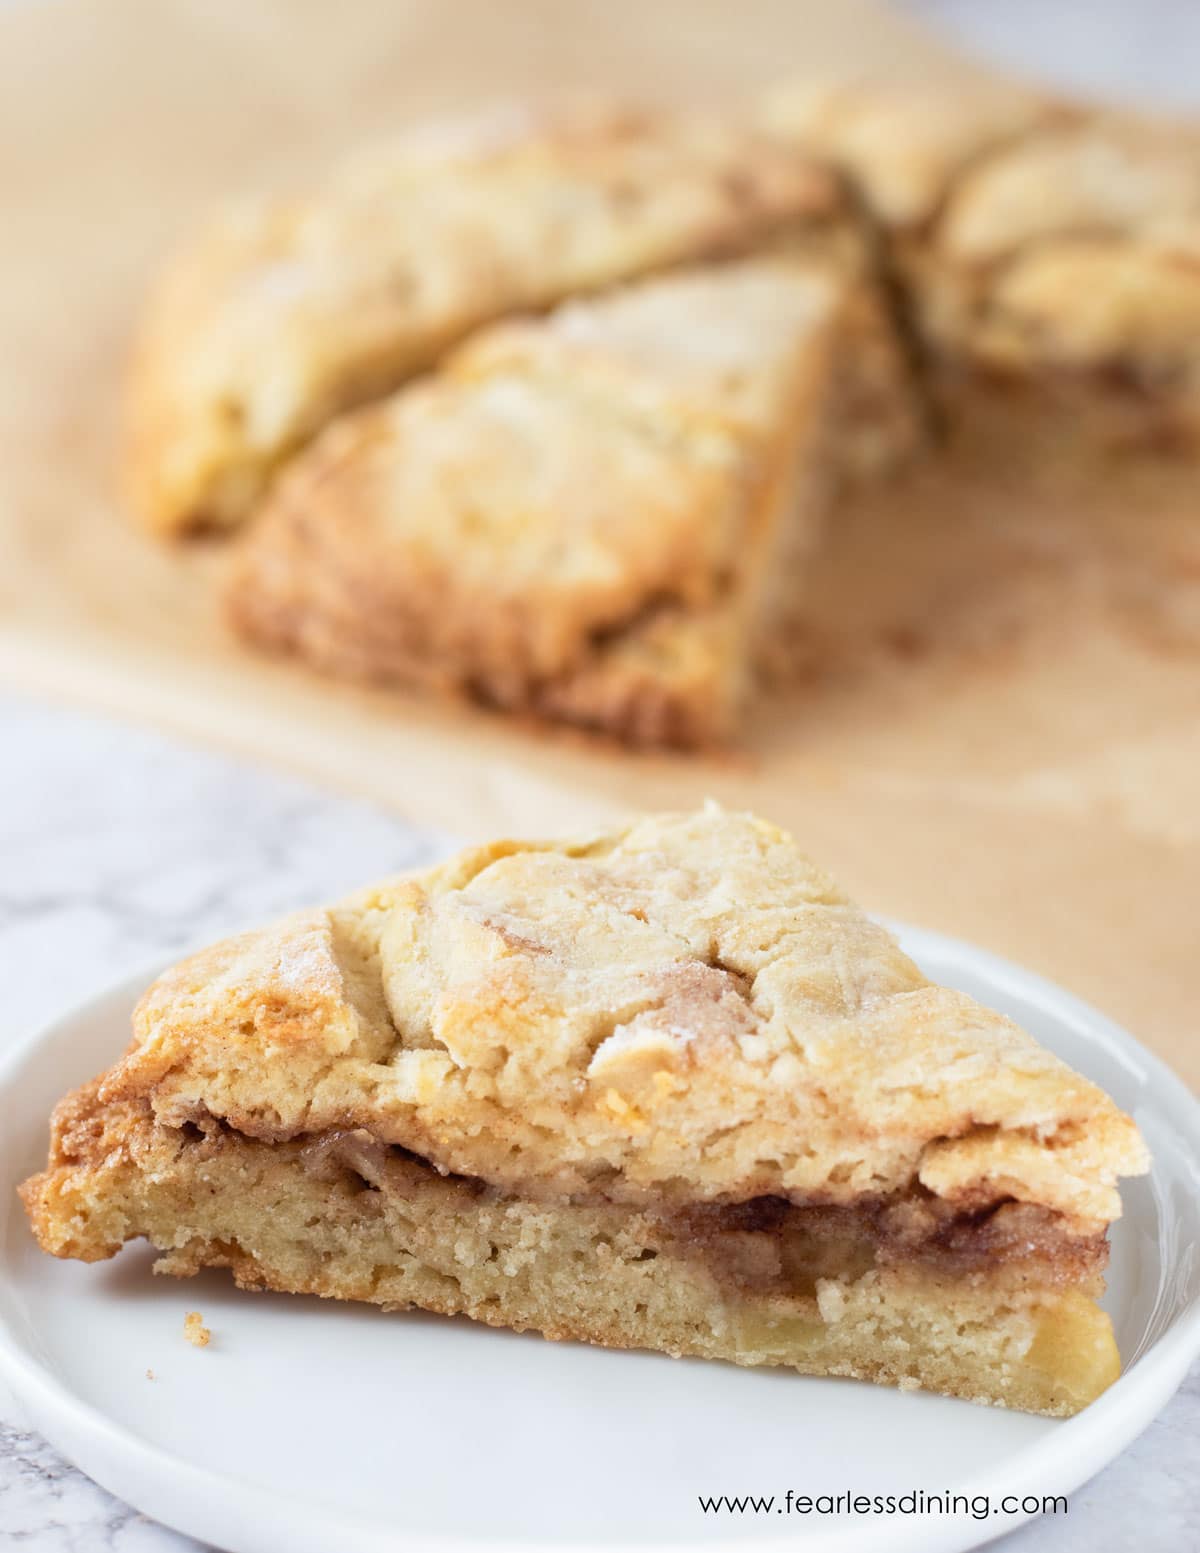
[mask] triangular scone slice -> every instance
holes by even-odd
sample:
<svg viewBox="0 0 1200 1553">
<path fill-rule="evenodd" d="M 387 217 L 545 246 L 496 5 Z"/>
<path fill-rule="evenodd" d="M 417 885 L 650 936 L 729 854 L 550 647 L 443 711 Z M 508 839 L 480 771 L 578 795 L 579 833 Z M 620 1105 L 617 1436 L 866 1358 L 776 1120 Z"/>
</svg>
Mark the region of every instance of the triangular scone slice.
<svg viewBox="0 0 1200 1553">
<path fill-rule="evenodd" d="M 380 396 L 437 362 L 448 349 L 481 324 L 682 264 L 796 243 L 860 285 L 864 395 L 875 402 L 861 429 L 866 443 L 913 437 L 910 394 L 873 279 L 866 230 L 835 175 L 749 125 L 688 113 L 652 113 L 592 102 L 551 112 L 514 112 L 440 135 L 425 130 L 363 155 L 308 198 L 269 201 L 232 213 L 174 263 L 151 300 L 141 331 L 131 386 L 126 464 L 131 502 L 147 524 L 162 532 L 241 522 L 278 464 L 339 412 Z"/>
<path fill-rule="evenodd" d="M 1001 1016 L 927 980 L 890 939 L 774 826 L 712 807 L 566 843 L 498 843 L 197 955 L 160 979 L 142 999 L 125 1059 L 58 1107 L 48 1168 L 22 1189 L 36 1234 L 49 1252 L 93 1260 L 142 1235 L 162 1250 L 164 1272 L 230 1265 L 240 1283 L 449 1312 L 556 1336 L 865 1378 L 1060 1415 L 1078 1410 L 1120 1372 L 1110 1324 L 1098 1306 L 1118 1176 L 1147 1168 L 1137 1128 L 1109 1099 Z"/>
<path fill-rule="evenodd" d="M 978 418 L 984 434 L 1013 418 L 1013 385 L 1034 391 L 1033 415 L 1018 413 L 1017 435 L 1028 452 L 1028 436 L 1040 428 L 1047 443 L 1143 442 L 1197 444 L 1200 427 L 1200 137 L 1185 131 L 1049 99 L 999 83 L 937 86 L 863 82 L 838 86 L 780 88 L 765 100 L 763 122 L 806 154 L 826 154 L 855 178 L 885 231 L 927 350 L 947 388 L 946 401 L 960 419 Z M 1063 400 L 1069 417 L 1045 418 L 1045 399 Z"/>
<path fill-rule="evenodd" d="M 232 619 L 247 636 L 338 672 L 453 689 L 488 703 L 594 727 L 635 743 L 703 744 L 729 737 L 760 641 L 785 633 L 802 591 L 804 558 L 816 535 L 830 480 L 826 435 L 837 387 L 847 290 L 822 267 L 783 257 L 735 261 L 655 279 L 473 338 L 434 375 L 333 426 L 283 477 L 236 558 L 228 588 Z"/>
</svg>

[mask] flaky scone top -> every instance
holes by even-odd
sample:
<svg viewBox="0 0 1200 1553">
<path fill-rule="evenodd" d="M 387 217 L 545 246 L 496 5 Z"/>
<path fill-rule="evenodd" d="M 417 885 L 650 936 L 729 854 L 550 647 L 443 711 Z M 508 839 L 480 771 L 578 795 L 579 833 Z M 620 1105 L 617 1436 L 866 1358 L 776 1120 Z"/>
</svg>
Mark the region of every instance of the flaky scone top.
<svg viewBox="0 0 1200 1553">
<path fill-rule="evenodd" d="M 266 1141 L 358 1127 L 453 1171 L 531 1195 L 596 1192 L 622 1199 L 739 1200 L 764 1194 L 840 1202 L 923 1185 L 972 1207 L 1007 1198 L 1041 1203 L 1092 1225 L 1117 1216 L 1116 1176 L 1145 1169 L 1145 1151 L 1133 1123 L 1105 1096 L 1001 1016 L 926 980 L 895 944 L 774 826 L 711 806 L 697 813 L 655 816 L 606 834 L 561 844 L 502 842 L 466 852 L 427 873 L 392 880 L 339 904 L 218 945 L 163 975 L 139 1004 L 132 1047 L 99 1086 L 101 1104 L 145 1096 L 161 1123 L 208 1127 L 219 1121 Z"/>
<path fill-rule="evenodd" d="M 591 101 L 513 115 L 482 134 L 420 131 L 363 155 L 310 196 L 266 201 L 230 212 L 175 261 L 152 298 L 141 331 L 130 388 L 126 469 L 131 501 L 147 523 L 160 531 L 241 522 L 278 462 L 341 410 L 387 392 L 484 322 L 661 268 L 752 248 L 789 226 L 837 220 L 843 203 L 836 179 L 751 127 L 696 114 L 646 111 Z"/>
</svg>

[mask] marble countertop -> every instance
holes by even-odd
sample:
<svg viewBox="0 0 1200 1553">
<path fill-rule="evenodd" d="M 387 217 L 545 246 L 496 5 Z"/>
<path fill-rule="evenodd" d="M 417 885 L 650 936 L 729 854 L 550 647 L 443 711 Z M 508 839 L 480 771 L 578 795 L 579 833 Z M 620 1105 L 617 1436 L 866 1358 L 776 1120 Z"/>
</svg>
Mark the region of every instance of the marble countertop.
<svg viewBox="0 0 1200 1553">
<path fill-rule="evenodd" d="M 9 757 L 0 766 L 0 969 L 7 998 L 2 1042 L 155 957 L 343 891 L 377 874 L 431 860 L 449 847 L 451 839 L 415 829 L 397 817 L 129 727 L 0 695 L 0 738 Z M 1031 1524 L 1005 1540 L 1015 1553 L 1179 1553 L 1200 1544 L 1200 1374 L 1199 1365 L 1164 1413 L 1120 1459 L 1071 1499 L 1068 1516 Z M 12 1399 L 0 1387 L 0 1543 L 35 1547 L 39 1553 L 178 1553 L 198 1545 L 151 1522 L 89 1481 L 25 1426 Z"/>
</svg>

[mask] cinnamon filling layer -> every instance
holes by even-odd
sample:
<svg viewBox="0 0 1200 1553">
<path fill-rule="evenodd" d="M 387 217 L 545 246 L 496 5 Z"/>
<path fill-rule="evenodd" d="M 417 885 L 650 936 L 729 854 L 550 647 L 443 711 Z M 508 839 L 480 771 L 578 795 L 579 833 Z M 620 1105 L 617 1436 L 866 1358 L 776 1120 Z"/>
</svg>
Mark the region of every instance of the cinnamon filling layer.
<svg viewBox="0 0 1200 1553">
<path fill-rule="evenodd" d="M 1001 1268 L 1032 1274 L 1039 1283 L 1086 1284 L 1101 1275 L 1109 1257 L 1105 1233 L 1075 1234 L 1062 1215 L 1048 1208 L 1007 1200 L 972 1209 L 946 1201 L 917 1186 L 907 1192 L 846 1205 L 796 1204 L 770 1196 L 731 1206 L 693 1208 L 686 1216 L 692 1241 L 739 1283 L 758 1289 L 774 1285 L 792 1292 L 810 1292 L 817 1279 L 860 1274 L 870 1269 L 914 1264 L 956 1278 Z"/>
<path fill-rule="evenodd" d="M 1105 1233 L 1079 1233 L 1064 1216 L 1048 1208 L 1009 1199 L 973 1207 L 952 1203 L 916 1186 L 904 1192 L 843 1205 L 794 1203 L 780 1197 L 760 1197 L 738 1204 L 699 1204 L 658 1213 L 652 1207 L 619 1209 L 638 1219 L 649 1256 L 664 1253 L 703 1260 L 717 1277 L 758 1293 L 812 1294 L 819 1279 L 859 1277 L 873 1267 L 892 1268 L 909 1264 L 954 1278 L 1003 1269 L 1049 1285 L 1090 1285 L 1103 1273 L 1109 1250 Z M 476 1178 L 441 1176 L 422 1158 L 400 1148 L 381 1144 L 364 1132 L 337 1131 L 310 1140 L 301 1151 L 307 1169 L 347 1169 L 368 1187 L 404 1195 L 433 1180 L 446 1190 L 499 1198 L 504 1195 Z"/>
</svg>

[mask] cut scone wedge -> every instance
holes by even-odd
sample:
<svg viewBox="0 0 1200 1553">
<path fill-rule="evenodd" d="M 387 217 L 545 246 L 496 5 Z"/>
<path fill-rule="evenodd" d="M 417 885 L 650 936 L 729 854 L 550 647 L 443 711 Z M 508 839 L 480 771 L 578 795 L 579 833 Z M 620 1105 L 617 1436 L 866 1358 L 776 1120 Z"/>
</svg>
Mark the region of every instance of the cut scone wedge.
<svg viewBox="0 0 1200 1553">
<path fill-rule="evenodd" d="M 805 568 L 835 478 L 828 431 L 842 404 L 844 327 L 851 294 L 824 266 L 781 254 L 682 271 L 474 336 L 433 376 L 335 424 L 285 472 L 232 562 L 227 595 L 232 622 L 250 639 L 341 674 L 450 690 L 487 704 L 595 728 L 634 744 L 704 745 L 729 738 L 761 657 L 786 637 L 798 614 Z"/>
<path fill-rule="evenodd" d="M 991 403 L 1017 392 L 1040 413 L 1049 401 L 1064 408 L 1052 425 L 1060 439 L 1114 447 L 1200 451 L 1200 136 L 1105 115 L 1095 115 L 1029 135 L 970 170 L 948 197 L 928 253 L 923 302 L 927 330 L 942 372 L 969 394 L 965 413 L 984 416 Z"/>
<path fill-rule="evenodd" d="M 772 133 L 795 144 L 801 158 L 824 155 L 851 177 L 878 219 L 941 398 L 956 421 L 979 436 L 1002 432 L 1006 447 L 1080 448 L 1177 446 L 1195 452 L 1200 439 L 1200 136 L 1180 129 L 1056 100 L 998 82 L 914 86 L 867 80 L 834 84 L 781 86 L 765 98 L 761 118 Z"/>
<path fill-rule="evenodd" d="M 146 525 L 161 533 L 237 525 L 252 511 L 276 468 L 340 412 L 383 395 L 437 363 L 447 350 L 482 325 L 671 267 L 762 250 L 780 241 L 798 244 L 859 286 L 861 387 L 855 432 L 871 457 L 912 436 L 908 390 L 891 378 L 890 319 L 874 282 L 868 231 L 837 177 L 748 124 L 696 113 L 649 112 L 592 101 L 543 110 L 518 109 L 415 131 L 365 152 L 305 196 L 271 199 L 230 211 L 171 264 L 148 303 L 139 334 L 130 386 L 125 471 L 130 504 Z"/>
<path fill-rule="evenodd" d="M 141 1236 L 162 1251 L 159 1270 L 178 1275 L 229 1266 L 239 1284 L 426 1309 L 566 1338 L 874 1380 L 1054 1415 L 1072 1414 L 1102 1392 L 1121 1368 L 1110 1323 L 1100 1307 L 1108 1223 L 1120 1213 L 1117 1178 L 1147 1168 L 1137 1128 L 1108 1098 L 1001 1016 L 925 979 L 892 940 L 770 824 L 710 807 L 567 843 L 497 843 L 206 951 L 165 974 L 142 998 L 125 1058 L 57 1108 L 48 1167 L 22 1190 L 39 1243 L 55 1255 L 100 1260 Z"/>
</svg>

